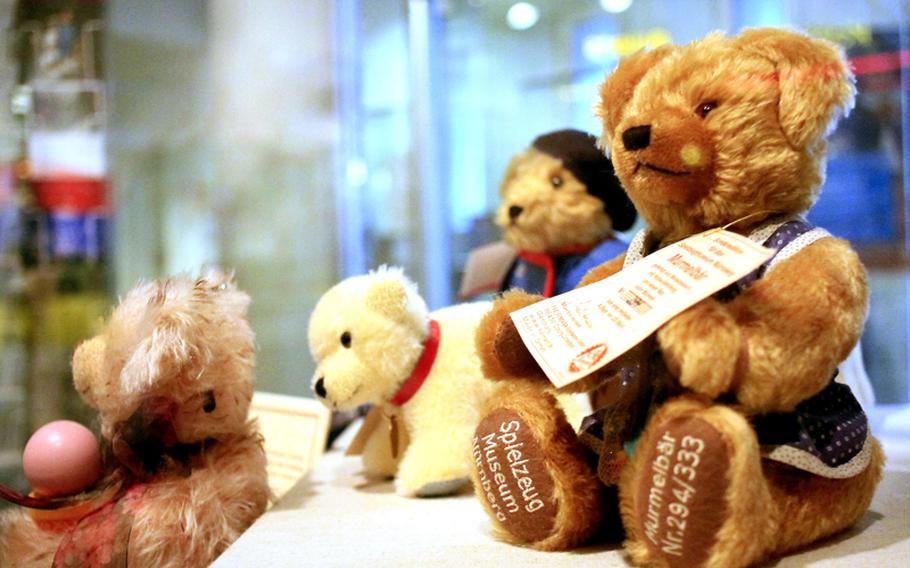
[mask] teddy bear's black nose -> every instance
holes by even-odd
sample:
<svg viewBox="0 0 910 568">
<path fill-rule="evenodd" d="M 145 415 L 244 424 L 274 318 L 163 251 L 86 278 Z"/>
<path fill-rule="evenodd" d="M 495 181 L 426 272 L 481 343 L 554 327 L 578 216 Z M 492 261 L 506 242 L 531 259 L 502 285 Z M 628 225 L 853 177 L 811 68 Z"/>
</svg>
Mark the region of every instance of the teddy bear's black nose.
<svg viewBox="0 0 910 568">
<path fill-rule="evenodd" d="M 651 129 L 650 125 L 643 125 L 629 128 L 622 133 L 622 140 L 625 148 L 630 151 L 644 149 L 650 144 L 650 137 Z"/>
<path fill-rule="evenodd" d="M 514 220 L 516 218 L 522 213 L 523 209 L 521 206 L 514 205 L 509 207 L 508 212 L 509 218 Z"/>
<path fill-rule="evenodd" d="M 325 398 L 327 393 L 324 383 L 324 378 L 320 377 L 316 382 L 314 388 L 315 393 L 321 398 Z"/>
</svg>

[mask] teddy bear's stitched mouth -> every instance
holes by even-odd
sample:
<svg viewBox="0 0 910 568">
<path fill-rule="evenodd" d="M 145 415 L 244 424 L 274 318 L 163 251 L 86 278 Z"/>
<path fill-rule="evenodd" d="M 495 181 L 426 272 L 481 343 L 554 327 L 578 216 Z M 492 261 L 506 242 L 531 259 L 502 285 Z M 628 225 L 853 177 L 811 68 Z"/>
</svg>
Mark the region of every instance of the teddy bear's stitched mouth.
<svg viewBox="0 0 910 568">
<path fill-rule="evenodd" d="M 656 172 L 675 176 L 683 176 L 690 175 L 691 172 L 679 172 L 658 167 L 648 163 L 642 162 L 638 162 L 633 174 L 638 172 L 638 171 L 642 166 Z"/>
<path fill-rule="evenodd" d="M 348 397 L 341 401 L 330 401 L 333 407 L 334 408 L 338 408 L 342 405 L 346 404 L 352 400 L 360 391 L 364 385 L 361 382 Z"/>
</svg>

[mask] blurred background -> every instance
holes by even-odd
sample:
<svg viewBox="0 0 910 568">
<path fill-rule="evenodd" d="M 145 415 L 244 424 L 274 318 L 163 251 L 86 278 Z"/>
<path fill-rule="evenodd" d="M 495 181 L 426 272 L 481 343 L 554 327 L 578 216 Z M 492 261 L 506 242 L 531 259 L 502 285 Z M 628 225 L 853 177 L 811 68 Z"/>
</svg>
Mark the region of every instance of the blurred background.
<svg viewBox="0 0 910 568">
<path fill-rule="evenodd" d="M 684 43 L 717 29 L 733 33 L 745 26 L 795 26 L 842 44 L 852 61 L 860 83 L 857 107 L 833 136 L 826 187 L 810 218 L 854 244 L 870 271 L 872 302 L 862 348 L 871 387 L 866 405 L 893 452 L 910 448 L 908 401 L 908 308 L 910 144 L 910 4 L 905 0 L 437 0 L 0 0 L 2 48 L 0 66 L 0 481 L 19 483 L 19 453 L 28 433 L 45 422 L 66 416 L 91 421 L 70 385 L 70 357 L 77 342 L 92 334 L 117 297 L 138 281 L 215 264 L 235 269 L 239 284 L 252 295 L 251 319 L 258 336 L 259 389 L 307 396 L 313 367 L 306 344 L 306 321 L 318 297 L 337 280 L 385 263 L 404 266 L 434 309 L 452 303 L 469 249 L 499 239 L 490 217 L 498 202 L 498 182 L 510 157 L 543 132 L 570 126 L 599 133 L 591 111 L 597 85 L 620 57 L 667 42 Z"/>
</svg>

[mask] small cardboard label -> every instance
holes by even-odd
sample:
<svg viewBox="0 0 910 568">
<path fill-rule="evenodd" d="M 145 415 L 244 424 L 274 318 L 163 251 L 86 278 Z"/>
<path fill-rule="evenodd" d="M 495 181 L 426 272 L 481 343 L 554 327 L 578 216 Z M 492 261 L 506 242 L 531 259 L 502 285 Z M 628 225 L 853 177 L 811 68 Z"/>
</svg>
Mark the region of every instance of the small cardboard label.
<svg viewBox="0 0 910 568">
<path fill-rule="evenodd" d="M 468 298 L 487 292 L 497 292 L 501 287 L 508 273 L 510 267 L 517 257 L 517 253 L 515 249 L 504 242 L 500 241 L 474 249 L 470 251 L 458 294 L 459 298 Z"/>
<path fill-rule="evenodd" d="M 478 425 L 473 441 L 473 456 L 480 486 L 476 489 L 487 502 L 490 510 L 503 527 L 516 537 L 528 543 L 544 539 L 552 532 L 555 522 L 557 507 L 553 500 L 554 483 L 546 467 L 545 457 L 534 435 L 518 414 L 511 410 L 500 410 L 489 415 Z"/>
<path fill-rule="evenodd" d="M 375 405 L 370 408 L 354 438 L 345 451 L 345 456 L 351 456 L 362 455 L 368 440 L 378 428 L 382 425 L 383 419 L 383 409 L 379 405 Z"/>
<path fill-rule="evenodd" d="M 517 310 L 511 316 L 523 341 L 555 387 L 562 387 L 585 377 L 634 347 L 679 313 L 751 272 L 771 257 L 774 251 L 730 231 L 714 230 L 693 236 L 657 251 L 611 277 Z"/>
</svg>

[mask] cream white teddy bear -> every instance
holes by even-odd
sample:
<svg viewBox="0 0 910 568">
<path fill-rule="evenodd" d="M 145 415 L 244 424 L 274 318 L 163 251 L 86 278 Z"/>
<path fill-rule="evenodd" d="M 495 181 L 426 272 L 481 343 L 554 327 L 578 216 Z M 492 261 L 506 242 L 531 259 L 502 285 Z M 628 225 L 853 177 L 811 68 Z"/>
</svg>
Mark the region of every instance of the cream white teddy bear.
<svg viewBox="0 0 910 568">
<path fill-rule="evenodd" d="M 471 444 L 481 405 L 489 395 L 492 387 L 481 372 L 474 345 L 474 332 L 481 318 L 491 306 L 484 302 L 464 304 L 429 312 L 414 283 L 407 279 L 400 269 L 383 267 L 369 274 L 349 278 L 332 287 L 319 301 L 309 321 L 309 344 L 317 366 L 312 385 L 318 397 L 333 410 L 348 410 L 366 404 L 383 409 L 394 425 L 400 426 L 401 436 L 380 429 L 367 439 L 363 451 L 365 471 L 370 476 L 396 476 L 396 491 L 403 496 L 432 496 L 453 493 L 468 483 L 471 465 Z"/>
</svg>

